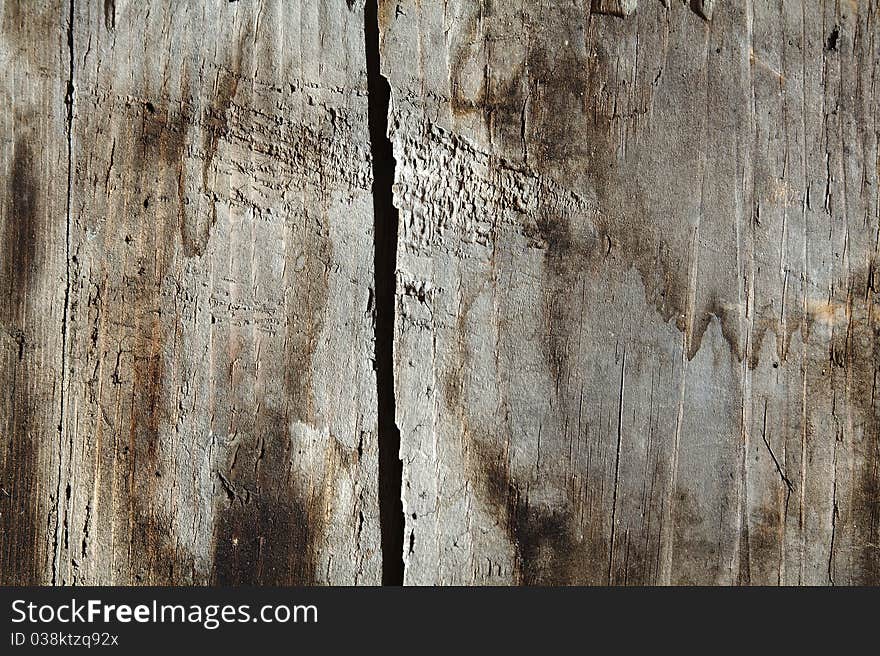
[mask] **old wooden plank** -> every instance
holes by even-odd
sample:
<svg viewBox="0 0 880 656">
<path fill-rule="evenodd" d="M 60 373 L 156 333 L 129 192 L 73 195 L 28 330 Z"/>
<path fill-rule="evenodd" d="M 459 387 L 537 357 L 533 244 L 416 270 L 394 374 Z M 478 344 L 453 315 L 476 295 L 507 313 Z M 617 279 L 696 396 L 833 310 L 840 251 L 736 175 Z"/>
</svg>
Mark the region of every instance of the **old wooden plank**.
<svg viewBox="0 0 880 656">
<path fill-rule="evenodd" d="M 72 47 L 75 91 L 70 238 L 70 305 L 62 475 L 70 490 L 59 510 L 63 535 L 54 554 L 59 583 L 176 584 L 378 583 L 380 574 L 377 478 L 376 401 L 372 330 L 373 225 L 362 9 L 345 2 L 74 3 Z"/>
<path fill-rule="evenodd" d="M 5 72 L 0 79 L 0 156 L 3 182 L 0 195 L 0 357 L 0 582 L 7 584 L 47 584 L 53 581 L 52 553 L 57 536 L 55 506 L 66 491 L 59 485 L 57 451 L 61 411 L 63 319 L 65 301 L 67 188 L 68 184 L 68 113 L 65 104 L 69 66 L 62 44 L 66 42 L 66 16 L 61 2 L 12 2 L 4 2 L 0 16 L 0 64 Z"/>
<path fill-rule="evenodd" d="M 629 17 L 593 13 L 580 1 L 520 5 L 459 0 L 447 3 L 383 2 L 383 63 L 393 89 L 392 135 L 397 161 L 396 202 L 401 212 L 396 353 L 397 419 L 401 432 L 406 520 L 406 581 L 416 583 L 871 583 L 879 581 L 878 426 L 873 401 L 877 366 L 874 270 L 878 235 L 876 10 L 872 4 L 819 2 L 644 3 Z"/>
<path fill-rule="evenodd" d="M 877 12 L 872 3 L 578 2 L 563 0 L 526 6 L 472 0 L 379 2 L 383 69 L 393 88 L 389 131 L 397 161 L 394 194 L 399 211 L 394 388 L 379 404 L 373 360 L 390 345 L 376 349 L 374 257 L 394 255 L 374 242 L 374 190 L 362 2 L 4 3 L 0 33 L 3 101 L 0 334 L 0 581 L 7 583 L 378 583 L 381 573 L 378 465 L 377 410 L 395 407 L 402 441 L 406 583 L 880 583 L 880 430 L 874 405 L 877 333 L 875 268 L 878 239 Z"/>
</svg>

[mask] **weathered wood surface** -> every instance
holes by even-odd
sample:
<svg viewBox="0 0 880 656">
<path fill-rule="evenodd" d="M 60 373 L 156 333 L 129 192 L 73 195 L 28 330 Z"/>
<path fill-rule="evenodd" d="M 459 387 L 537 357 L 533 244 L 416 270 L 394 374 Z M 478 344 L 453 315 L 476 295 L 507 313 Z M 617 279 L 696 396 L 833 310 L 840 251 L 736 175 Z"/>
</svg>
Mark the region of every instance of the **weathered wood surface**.
<svg viewBox="0 0 880 656">
<path fill-rule="evenodd" d="M 42 7 L 32 3 L 4 2 L 2 8 L 3 29 L 0 44 L 0 136 L 0 167 L 2 171 L 0 251 L 0 432 L 0 581 L 9 584 L 23 584 L 50 579 L 57 501 L 63 488 L 58 475 L 62 377 L 63 323 L 66 282 L 66 222 L 68 178 L 68 108 L 66 104 L 68 69 L 61 7 Z"/>
<path fill-rule="evenodd" d="M 877 283 L 878 205 L 878 5 L 875 1 L 617 2 L 508 3 L 467 0 L 433 3 L 402 0 L 383 3 L 383 66 L 393 88 L 391 130 L 397 161 L 396 201 L 401 210 L 395 351 L 397 418 L 402 440 L 407 583 L 687 583 L 848 584 L 880 582 L 880 432 L 875 402 L 878 355 Z"/>
<path fill-rule="evenodd" d="M 379 583 L 381 572 L 377 493 L 376 387 L 373 366 L 373 221 L 362 8 L 343 2 L 107 2 L 5 2 L 3 16 L 3 163 L 7 176 L 3 221 L 3 319 L 2 581 L 66 584 L 254 583 Z M 71 83 L 71 117 L 63 100 Z"/>
<path fill-rule="evenodd" d="M 729 583 L 880 584 L 880 425 L 874 400 L 878 365 L 878 96 L 878 2 L 783 0 L 555 0 L 539 3 L 382 0 L 374 26 L 362 0 L 262 1 L 7 0 L 0 5 L 0 167 L 0 384 L 0 583 L 94 584 L 376 584 L 402 554 L 407 584 Z M 381 67 L 392 89 L 388 126 L 397 168 L 378 143 L 375 31 L 381 29 Z M 386 433 L 395 411 L 404 473 L 398 482 Z M 383 240 L 394 234 L 390 195 L 400 211 L 396 256 Z M 402 492 L 403 526 L 394 517 L 395 486 Z"/>
</svg>

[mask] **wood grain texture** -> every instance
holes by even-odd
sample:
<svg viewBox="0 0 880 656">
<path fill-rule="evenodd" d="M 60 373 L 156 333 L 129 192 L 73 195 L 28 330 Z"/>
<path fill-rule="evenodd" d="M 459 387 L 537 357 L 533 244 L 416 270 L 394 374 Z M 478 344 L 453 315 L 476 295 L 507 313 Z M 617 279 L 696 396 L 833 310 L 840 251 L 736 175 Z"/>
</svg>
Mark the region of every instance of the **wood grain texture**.
<svg viewBox="0 0 880 656">
<path fill-rule="evenodd" d="M 592 9 L 595 14 L 608 14 L 620 16 L 628 16 L 637 9 L 638 4 L 638 0 L 592 0 Z"/>
<path fill-rule="evenodd" d="M 3 2 L 0 19 L 0 64 L 5 72 L 0 78 L 0 161 L 2 176 L 0 196 L 0 356 L 0 578 L 6 584 L 42 584 L 52 581 L 52 556 L 59 499 L 66 493 L 58 475 L 58 441 L 60 437 L 64 300 L 67 263 L 66 252 L 66 204 L 68 180 L 68 110 L 66 106 L 68 63 L 65 57 L 65 15 L 61 2 L 14 2 Z"/>
<path fill-rule="evenodd" d="M 875 270 L 878 238 L 877 6 L 876 2 L 644 2 L 628 17 L 594 13 L 585 2 L 501 3 L 461 0 L 432 4 L 403 0 L 383 3 L 383 63 L 393 90 L 391 132 L 397 160 L 396 202 L 401 211 L 396 342 L 397 421 L 401 429 L 407 583 L 503 584 L 638 583 L 865 584 L 880 583 L 880 429 L 874 400 L 878 362 Z"/>
<path fill-rule="evenodd" d="M 52 3 L 38 9 L 30 3 L 7 3 L 2 42 L 8 71 L 3 90 L 15 111 L 4 110 L 3 160 L 10 179 L 4 205 L 4 266 L 3 343 L 4 402 L 4 488 L 3 581 L 36 580 L 61 584 L 231 584 L 378 583 L 381 572 L 377 493 L 376 387 L 373 366 L 373 223 L 362 7 L 343 2 L 117 2 Z M 72 79 L 69 190 L 65 90 Z"/>
<path fill-rule="evenodd" d="M 880 584 L 880 423 L 875 403 L 880 325 L 876 309 L 880 203 L 878 1 L 717 0 L 378 1 L 378 26 L 363 0 L 7 1 L 0 3 L 0 168 L 0 584 L 379 584 L 402 549 L 406 584 Z M 385 130 L 379 68 L 392 87 L 387 128 L 396 163 L 374 138 Z M 403 479 L 396 480 L 396 443 L 379 440 L 399 429 Z M 395 488 L 399 484 L 406 521 L 397 527 Z"/>
</svg>

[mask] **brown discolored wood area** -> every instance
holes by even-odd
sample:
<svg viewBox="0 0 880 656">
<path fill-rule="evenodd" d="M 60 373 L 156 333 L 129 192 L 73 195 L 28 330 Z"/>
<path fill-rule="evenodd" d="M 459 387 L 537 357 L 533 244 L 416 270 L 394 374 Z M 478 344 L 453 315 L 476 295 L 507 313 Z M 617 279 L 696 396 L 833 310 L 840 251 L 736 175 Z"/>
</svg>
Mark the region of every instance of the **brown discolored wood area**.
<svg viewBox="0 0 880 656">
<path fill-rule="evenodd" d="M 880 584 L 880 425 L 876 408 L 880 152 L 876 117 L 880 7 L 875 0 L 555 0 L 539 3 L 480 0 L 254 0 L 191 2 L 112 0 L 0 2 L 0 168 L 0 584 L 263 585 Z"/>
</svg>

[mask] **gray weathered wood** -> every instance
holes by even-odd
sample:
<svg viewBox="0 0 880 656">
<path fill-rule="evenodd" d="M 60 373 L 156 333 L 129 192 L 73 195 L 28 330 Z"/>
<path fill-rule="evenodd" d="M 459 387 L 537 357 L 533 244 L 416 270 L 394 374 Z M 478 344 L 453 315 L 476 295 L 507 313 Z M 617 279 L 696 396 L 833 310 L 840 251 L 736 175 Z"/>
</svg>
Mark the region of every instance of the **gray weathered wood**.
<svg viewBox="0 0 880 656">
<path fill-rule="evenodd" d="M 3 300 L 3 381 L 17 383 L 4 394 L 4 486 L 12 484 L 12 499 L 3 499 L 3 579 L 75 584 L 256 583 L 378 583 L 380 579 L 375 376 L 373 369 L 373 223 L 362 4 L 299 2 L 116 2 L 43 3 L 7 3 L 3 26 L 4 78 L 4 164 L 11 175 L 4 206 L 4 287 L 14 292 Z M 69 174 L 64 96 L 68 78 L 73 85 Z"/>
<path fill-rule="evenodd" d="M 400 530 L 407 584 L 839 584 L 880 583 L 880 426 L 874 400 L 878 365 L 877 263 L 880 216 L 876 2 L 556 0 L 537 3 L 379 1 L 382 69 L 393 88 L 388 127 L 396 158 L 395 185 L 373 190 L 374 173 L 391 165 L 370 142 L 368 78 L 363 0 L 5 1 L 0 10 L 0 167 L 0 470 L 0 583 L 87 584 L 377 584 L 382 579 L 382 534 Z M 402 446 L 404 527 L 388 514 L 396 482 L 378 470 L 395 455 L 378 445 L 379 391 L 390 348 L 373 286 L 392 283 L 372 230 L 394 218 L 373 212 L 392 193 L 399 212 L 393 403 Z"/>
<path fill-rule="evenodd" d="M 498 3 L 458 0 L 446 3 L 385 2 L 382 60 L 393 89 L 392 135 L 397 159 L 396 201 L 401 210 L 396 349 L 397 409 L 404 465 L 407 583 L 730 583 L 843 584 L 880 582 L 880 433 L 874 399 L 878 361 L 875 272 L 878 240 L 877 11 L 873 3 L 801 2 L 643 2 L 628 18 L 590 12 L 588 2 Z"/>
<path fill-rule="evenodd" d="M 56 522 L 58 499 L 65 494 L 58 475 L 58 449 L 61 408 L 63 321 L 66 273 L 66 205 L 68 181 L 67 94 L 68 61 L 60 44 L 65 42 L 65 17 L 58 4 L 6 1 L 2 6 L 2 38 L 0 42 L 0 136 L 0 164 L 3 174 L 0 201 L 0 381 L 0 582 L 11 584 L 39 584 L 51 582 L 54 531 L 46 529 Z"/>
</svg>

